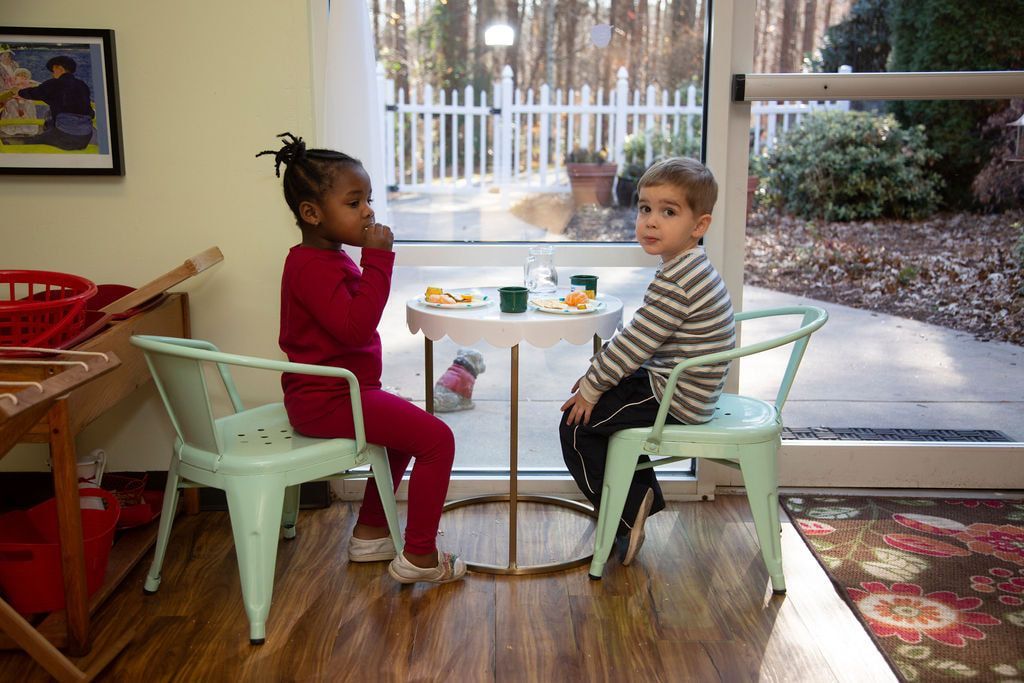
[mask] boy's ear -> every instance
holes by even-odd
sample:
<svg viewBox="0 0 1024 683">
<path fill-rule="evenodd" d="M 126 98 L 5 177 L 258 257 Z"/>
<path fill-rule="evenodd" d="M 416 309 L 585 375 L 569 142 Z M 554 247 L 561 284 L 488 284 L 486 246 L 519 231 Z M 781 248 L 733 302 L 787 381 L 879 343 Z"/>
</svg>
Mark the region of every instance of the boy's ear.
<svg viewBox="0 0 1024 683">
<path fill-rule="evenodd" d="M 299 205 L 299 216 L 303 222 L 312 225 L 318 225 L 322 219 L 322 213 L 318 205 L 309 201 L 302 201 Z"/>
<path fill-rule="evenodd" d="M 711 214 L 703 214 L 697 220 L 692 233 L 694 237 L 703 237 L 709 228 L 712 220 Z"/>
</svg>

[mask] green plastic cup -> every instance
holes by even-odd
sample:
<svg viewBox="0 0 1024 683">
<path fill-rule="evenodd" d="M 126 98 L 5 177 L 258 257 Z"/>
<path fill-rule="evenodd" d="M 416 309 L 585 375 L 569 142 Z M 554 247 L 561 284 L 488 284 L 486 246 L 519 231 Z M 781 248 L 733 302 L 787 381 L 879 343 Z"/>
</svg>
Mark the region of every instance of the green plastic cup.
<svg viewBox="0 0 1024 683">
<path fill-rule="evenodd" d="M 597 283 L 598 277 L 594 275 L 577 274 L 570 277 L 571 290 L 583 290 L 587 294 L 588 298 L 592 299 L 596 298 L 597 290 Z"/>
<path fill-rule="evenodd" d="M 526 287 L 518 286 L 509 286 L 498 288 L 499 295 L 500 311 L 508 313 L 524 313 L 527 309 L 528 291 Z"/>
</svg>

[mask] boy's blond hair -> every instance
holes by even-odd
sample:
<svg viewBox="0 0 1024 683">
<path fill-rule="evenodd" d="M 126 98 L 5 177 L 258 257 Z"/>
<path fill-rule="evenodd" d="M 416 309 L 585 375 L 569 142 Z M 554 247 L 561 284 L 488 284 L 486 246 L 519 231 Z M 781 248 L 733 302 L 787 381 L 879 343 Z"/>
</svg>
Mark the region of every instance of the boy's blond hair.
<svg viewBox="0 0 1024 683">
<path fill-rule="evenodd" d="M 716 180 L 706 166 L 695 159 L 682 157 L 672 157 L 656 162 L 643 174 L 638 184 L 638 190 L 651 186 L 670 185 L 682 191 L 690 208 L 695 216 L 711 214 L 717 199 L 718 188 Z"/>
</svg>

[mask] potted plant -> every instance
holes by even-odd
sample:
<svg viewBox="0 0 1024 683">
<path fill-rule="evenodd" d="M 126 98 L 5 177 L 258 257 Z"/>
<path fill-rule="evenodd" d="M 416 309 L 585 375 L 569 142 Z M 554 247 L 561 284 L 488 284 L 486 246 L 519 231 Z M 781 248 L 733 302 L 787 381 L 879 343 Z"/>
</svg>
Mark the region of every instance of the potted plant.
<svg viewBox="0 0 1024 683">
<path fill-rule="evenodd" d="M 618 165 L 608 162 L 606 149 L 595 150 L 576 147 L 566 154 L 565 161 L 575 206 L 578 207 L 589 204 L 596 204 L 602 206 L 610 206 L 612 202 L 612 190 Z"/>
<path fill-rule="evenodd" d="M 645 166 L 639 163 L 626 163 L 623 168 L 617 179 L 615 188 L 617 204 L 621 207 L 632 207 L 636 205 L 638 200 L 637 189 L 638 182 L 646 170 Z"/>
</svg>

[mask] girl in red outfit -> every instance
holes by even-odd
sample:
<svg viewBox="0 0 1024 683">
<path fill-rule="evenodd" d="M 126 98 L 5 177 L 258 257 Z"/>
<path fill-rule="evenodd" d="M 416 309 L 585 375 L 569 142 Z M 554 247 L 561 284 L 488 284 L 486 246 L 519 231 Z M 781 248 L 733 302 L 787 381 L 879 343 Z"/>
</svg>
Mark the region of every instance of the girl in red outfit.
<svg viewBox="0 0 1024 683">
<path fill-rule="evenodd" d="M 443 583 L 459 579 L 466 573 L 465 562 L 450 553 L 438 552 L 435 542 L 454 457 L 454 436 L 446 424 L 408 401 L 381 390 L 382 348 L 377 328 L 389 294 L 394 258 L 391 228 L 375 222 L 369 177 L 359 161 L 338 151 L 306 149 L 302 139 L 285 132 L 280 150 L 260 152 L 274 155 L 277 175 L 284 163 L 284 195 L 302 233 L 302 243 L 291 248 L 283 270 L 279 345 L 292 362 L 343 367 L 354 373 L 359 381 L 367 442 L 386 446 L 396 489 L 413 456 L 416 460 L 409 481 L 408 516 L 403 554 L 396 556 L 376 486 L 368 483 L 348 550 L 350 562 L 391 561 L 388 572 L 401 583 L 428 582 Z M 293 427 L 304 435 L 325 438 L 354 438 L 354 429 L 347 382 L 339 379 L 287 373 L 282 378 L 286 408 Z M 344 244 L 362 248 L 360 267 L 341 249 Z"/>
</svg>

